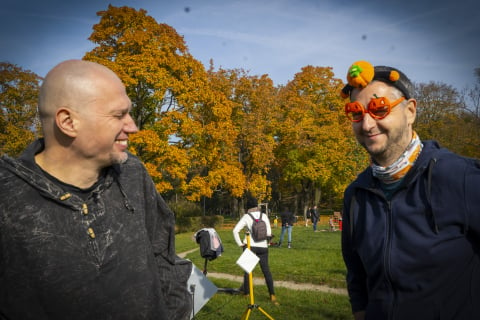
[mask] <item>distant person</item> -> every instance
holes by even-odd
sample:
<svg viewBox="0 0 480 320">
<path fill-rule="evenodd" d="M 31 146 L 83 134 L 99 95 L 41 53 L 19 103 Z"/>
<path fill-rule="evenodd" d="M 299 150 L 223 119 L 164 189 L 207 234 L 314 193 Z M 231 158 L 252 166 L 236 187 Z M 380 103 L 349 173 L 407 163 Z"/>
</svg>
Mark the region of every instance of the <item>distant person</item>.
<svg viewBox="0 0 480 320">
<path fill-rule="evenodd" d="M 288 248 L 290 249 L 291 248 L 292 238 L 292 229 L 295 222 L 295 217 L 293 213 L 287 207 L 281 214 L 281 222 L 282 226 L 281 233 L 278 245 L 276 246 L 281 247 L 282 243 L 284 239 L 285 233 L 287 231 Z"/>
<path fill-rule="evenodd" d="M 334 217 L 332 216 L 330 216 L 329 221 L 330 231 L 334 231 L 338 230 L 336 229 L 336 225 L 334 221 Z"/>
<path fill-rule="evenodd" d="M 63 320 L 144 319 L 189 319 L 192 310 L 190 293 L 187 289 L 187 282 L 192 270 L 191 262 L 179 259 L 175 253 L 174 215 L 156 189 L 152 180 L 140 161 L 127 151 L 129 135 L 138 130 L 130 114 L 131 102 L 121 81 L 114 72 L 99 64 L 80 60 L 68 60 L 57 65 L 47 74 L 40 88 L 38 108 L 43 130 L 43 138 L 32 143 L 17 160 L 4 155 L 0 161 L 0 319 L 59 319 Z"/>
<path fill-rule="evenodd" d="M 273 223 L 274 228 L 277 228 L 278 226 L 278 216 L 275 216 Z"/>
<path fill-rule="evenodd" d="M 463 320 L 480 319 L 480 161 L 459 156 L 441 147 L 434 141 L 421 140 L 413 128 L 417 109 L 414 87 L 406 75 L 396 68 L 385 66 L 374 66 L 364 61 L 358 61 L 351 66 L 347 74 L 348 84 L 343 90 L 343 96 L 351 98 L 345 107 L 346 114 L 352 122 L 353 131 L 358 141 L 370 155 L 371 163 L 345 191 L 342 233 L 342 249 L 347 271 L 348 290 L 355 319 L 414 319 L 431 320 L 436 319 Z"/>
<path fill-rule="evenodd" d="M 256 242 L 251 235 L 252 231 L 253 219 L 248 214 L 244 214 L 235 226 L 233 230 L 233 234 L 236 244 L 244 250 L 247 246 L 247 241 L 246 236 L 242 241 L 240 238 L 239 232 L 245 229 L 250 233 L 250 250 L 258 256 L 261 269 L 265 279 L 272 303 L 278 304 L 275 294 L 273 278 L 269 266 L 268 258 L 269 256 L 268 242 L 272 235 L 270 223 L 268 216 L 260 211 L 256 199 L 248 199 L 247 204 L 247 211 L 256 219 L 262 219 L 266 222 L 268 239 Z M 245 294 L 249 294 L 249 273 L 244 273 L 244 281 L 241 290 Z"/>
<path fill-rule="evenodd" d="M 317 206 L 315 206 L 310 209 L 310 215 L 312 223 L 314 233 L 315 232 L 317 231 L 317 224 L 319 220 L 319 214 L 317 208 Z"/>
<path fill-rule="evenodd" d="M 308 227 L 308 221 L 311 220 L 311 213 L 310 215 L 311 209 L 310 211 L 311 207 L 308 207 L 305 213 L 305 227 Z"/>
</svg>

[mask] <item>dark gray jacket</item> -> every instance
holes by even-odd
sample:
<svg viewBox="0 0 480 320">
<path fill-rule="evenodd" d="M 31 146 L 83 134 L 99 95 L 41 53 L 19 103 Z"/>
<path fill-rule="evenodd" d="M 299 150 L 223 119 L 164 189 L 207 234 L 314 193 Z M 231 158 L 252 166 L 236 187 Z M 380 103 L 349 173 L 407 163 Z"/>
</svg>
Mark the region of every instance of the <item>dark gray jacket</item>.
<svg viewBox="0 0 480 320">
<path fill-rule="evenodd" d="M 175 255 L 174 238 L 174 215 L 157 191 L 145 168 L 138 159 L 130 154 L 126 163 L 108 168 L 102 181 L 91 191 L 86 200 L 66 191 L 46 177 L 34 163 L 34 155 L 43 149 L 43 140 L 31 144 L 18 160 L 4 156 L 0 161 L 0 319 L 188 319 L 191 311 L 191 299 L 186 285 L 192 266 L 189 261 L 180 259 Z"/>
</svg>

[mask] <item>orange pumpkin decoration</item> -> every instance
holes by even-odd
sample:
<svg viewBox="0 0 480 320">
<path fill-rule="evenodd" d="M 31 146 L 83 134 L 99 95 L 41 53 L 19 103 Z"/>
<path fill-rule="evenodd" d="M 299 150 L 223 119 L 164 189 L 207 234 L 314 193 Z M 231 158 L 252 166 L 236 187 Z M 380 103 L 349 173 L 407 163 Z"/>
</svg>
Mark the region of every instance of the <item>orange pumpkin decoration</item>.
<svg viewBox="0 0 480 320">
<path fill-rule="evenodd" d="M 375 73 L 373 65 L 366 61 L 361 60 L 352 64 L 349 69 L 347 73 L 347 81 L 352 87 L 359 88 L 364 88 L 373 80 Z"/>
</svg>

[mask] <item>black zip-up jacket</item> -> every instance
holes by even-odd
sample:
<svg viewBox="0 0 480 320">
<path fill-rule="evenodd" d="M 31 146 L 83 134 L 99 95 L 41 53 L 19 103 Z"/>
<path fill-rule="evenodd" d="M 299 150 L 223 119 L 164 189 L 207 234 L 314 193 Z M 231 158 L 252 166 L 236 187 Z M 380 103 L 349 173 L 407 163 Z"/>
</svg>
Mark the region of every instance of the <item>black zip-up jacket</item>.
<svg viewBox="0 0 480 320">
<path fill-rule="evenodd" d="M 191 299 L 186 285 L 192 269 L 191 263 L 176 256 L 174 246 L 174 216 L 158 192 L 144 167 L 138 159 L 130 155 L 125 163 L 107 168 L 103 180 L 91 192 L 86 200 L 66 191 L 60 186 L 47 179 L 34 162 L 34 155 L 43 149 L 43 141 L 39 140 L 30 145 L 18 160 L 4 156 L 0 161 L 0 319 L 89 319 L 189 319 L 191 311 Z"/>
<path fill-rule="evenodd" d="M 387 200 L 379 186 L 379 181 L 372 176 L 371 168 L 367 168 L 346 190 L 344 200 L 342 250 L 347 269 L 347 282 L 353 312 L 366 310 L 366 319 L 424 320 L 443 319 L 471 320 L 480 318 L 480 160 L 463 158 L 439 147 L 435 142 L 425 140 L 422 152 L 391 200 Z"/>
</svg>

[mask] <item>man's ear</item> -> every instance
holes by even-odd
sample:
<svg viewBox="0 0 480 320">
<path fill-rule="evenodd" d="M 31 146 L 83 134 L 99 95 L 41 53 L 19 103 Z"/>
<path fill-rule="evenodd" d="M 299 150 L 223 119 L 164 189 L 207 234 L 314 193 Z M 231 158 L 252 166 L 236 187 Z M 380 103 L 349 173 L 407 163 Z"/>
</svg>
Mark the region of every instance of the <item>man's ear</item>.
<svg viewBox="0 0 480 320">
<path fill-rule="evenodd" d="M 77 122 L 75 119 L 74 115 L 70 109 L 62 107 L 57 110 L 56 117 L 56 124 L 59 130 L 64 134 L 70 137 L 76 137 L 77 133 Z"/>
<path fill-rule="evenodd" d="M 416 117 L 416 107 L 417 103 L 415 99 L 412 98 L 407 101 L 406 111 L 407 119 L 407 123 L 412 126 L 415 121 Z"/>
</svg>

